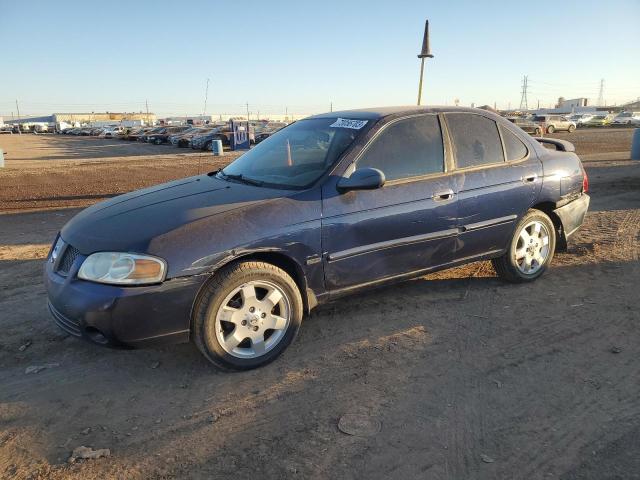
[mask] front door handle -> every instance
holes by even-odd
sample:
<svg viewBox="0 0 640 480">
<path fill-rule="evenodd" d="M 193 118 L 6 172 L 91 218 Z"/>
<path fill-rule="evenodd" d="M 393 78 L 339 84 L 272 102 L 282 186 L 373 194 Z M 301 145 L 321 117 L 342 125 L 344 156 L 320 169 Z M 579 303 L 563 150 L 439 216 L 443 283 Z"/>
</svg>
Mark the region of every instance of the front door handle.
<svg viewBox="0 0 640 480">
<path fill-rule="evenodd" d="M 522 177 L 522 179 L 521 179 L 523 183 L 534 183 L 537 178 L 537 174 L 533 173 Z"/>
<path fill-rule="evenodd" d="M 432 197 L 433 201 L 439 202 L 449 200 L 453 198 L 455 194 L 450 188 L 449 190 L 444 191 L 435 193 Z"/>
</svg>

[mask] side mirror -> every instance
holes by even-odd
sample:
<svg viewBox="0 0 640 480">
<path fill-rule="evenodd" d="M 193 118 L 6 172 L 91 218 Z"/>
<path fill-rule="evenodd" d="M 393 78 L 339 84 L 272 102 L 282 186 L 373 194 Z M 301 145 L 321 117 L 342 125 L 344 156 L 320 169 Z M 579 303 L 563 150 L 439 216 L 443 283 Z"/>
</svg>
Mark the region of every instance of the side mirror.
<svg viewBox="0 0 640 480">
<path fill-rule="evenodd" d="M 352 190 L 372 190 L 382 187 L 386 181 L 384 173 L 378 169 L 372 168 L 364 168 L 355 170 L 349 178 L 341 178 L 338 182 L 337 187 L 339 191 L 344 192 Z"/>
</svg>

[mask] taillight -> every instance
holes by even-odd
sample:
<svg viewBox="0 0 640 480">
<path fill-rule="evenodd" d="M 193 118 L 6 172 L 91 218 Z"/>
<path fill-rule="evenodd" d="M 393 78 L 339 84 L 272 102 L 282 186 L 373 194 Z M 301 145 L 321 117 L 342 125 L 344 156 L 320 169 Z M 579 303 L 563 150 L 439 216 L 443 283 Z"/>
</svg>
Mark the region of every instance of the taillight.
<svg viewBox="0 0 640 480">
<path fill-rule="evenodd" d="M 589 182 L 588 177 L 586 171 L 583 166 L 582 170 L 583 172 L 583 176 L 582 189 L 583 193 L 584 193 L 588 192 L 589 186 Z"/>
</svg>

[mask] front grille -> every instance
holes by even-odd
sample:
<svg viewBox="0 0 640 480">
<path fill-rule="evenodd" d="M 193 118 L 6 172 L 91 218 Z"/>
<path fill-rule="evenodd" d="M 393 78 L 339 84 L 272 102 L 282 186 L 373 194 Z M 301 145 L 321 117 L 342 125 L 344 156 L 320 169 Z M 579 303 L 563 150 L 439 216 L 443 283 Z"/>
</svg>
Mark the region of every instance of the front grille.
<svg viewBox="0 0 640 480">
<path fill-rule="evenodd" d="M 62 257 L 58 263 L 57 272 L 63 275 L 67 275 L 69 272 L 80 252 L 77 249 L 70 245 L 67 245 Z"/>
<path fill-rule="evenodd" d="M 49 310 L 53 317 L 55 322 L 61 329 L 70 334 L 77 337 L 81 337 L 81 331 L 79 323 L 65 316 L 57 310 L 53 306 L 49 301 L 48 306 Z"/>
</svg>

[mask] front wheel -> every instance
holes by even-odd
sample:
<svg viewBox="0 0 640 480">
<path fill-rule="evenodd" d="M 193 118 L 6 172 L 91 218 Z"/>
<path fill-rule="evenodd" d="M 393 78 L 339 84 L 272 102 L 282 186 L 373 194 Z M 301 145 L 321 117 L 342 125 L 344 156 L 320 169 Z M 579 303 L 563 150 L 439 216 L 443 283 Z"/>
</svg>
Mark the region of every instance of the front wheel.
<svg viewBox="0 0 640 480">
<path fill-rule="evenodd" d="M 503 256 L 492 260 L 493 265 L 497 273 L 502 279 L 514 283 L 520 283 L 532 281 L 542 275 L 552 261 L 556 244 L 556 230 L 551 220 L 544 212 L 532 209 L 523 217 L 516 227 L 514 235 L 507 250 Z"/>
<path fill-rule="evenodd" d="M 542 134 L 542 129 L 540 128 L 536 128 L 535 131 L 535 135 L 537 136 L 541 136 Z"/>
<path fill-rule="evenodd" d="M 303 315 L 303 301 L 295 281 L 283 270 L 269 263 L 252 261 L 244 261 L 225 268 L 214 276 L 199 296 L 194 309 L 193 334 L 196 345 L 208 360 L 219 367 L 237 370 L 247 370 L 264 365 L 274 360 L 292 342 L 300 327 Z"/>
<path fill-rule="evenodd" d="M 547 128 L 547 133 L 551 134 L 555 132 L 555 127 L 553 125 L 549 125 Z"/>
<path fill-rule="evenodd" d="M 569 133 L 573 133 L 574 132 L 576 127 L 574 125 L 570 125 L 568 128 L 568 131 Z"/>
</svg>

